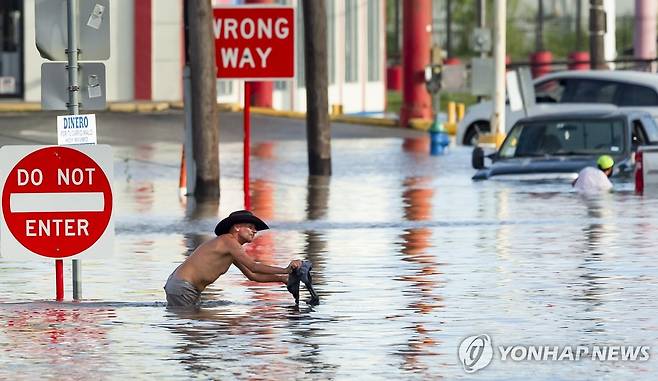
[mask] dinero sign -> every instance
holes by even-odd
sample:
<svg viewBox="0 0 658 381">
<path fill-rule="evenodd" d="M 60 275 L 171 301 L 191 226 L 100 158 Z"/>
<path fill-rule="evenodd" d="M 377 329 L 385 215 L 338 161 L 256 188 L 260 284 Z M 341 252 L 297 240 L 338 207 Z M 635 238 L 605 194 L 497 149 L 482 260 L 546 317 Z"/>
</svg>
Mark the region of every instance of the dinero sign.
<svg viewBox="0 0 658 381">
<path fill-rule="evenodd" d="M 278 79 L 294 77 L 295 59 L 295 46 L 294 7 L 282 7 L 242 6 L 240 7 L 223 7 L 214 9 L 213 29 L 215 41 L 215 51 L 217 70 L 217 78 L 254 79 Z"/>
</svg>

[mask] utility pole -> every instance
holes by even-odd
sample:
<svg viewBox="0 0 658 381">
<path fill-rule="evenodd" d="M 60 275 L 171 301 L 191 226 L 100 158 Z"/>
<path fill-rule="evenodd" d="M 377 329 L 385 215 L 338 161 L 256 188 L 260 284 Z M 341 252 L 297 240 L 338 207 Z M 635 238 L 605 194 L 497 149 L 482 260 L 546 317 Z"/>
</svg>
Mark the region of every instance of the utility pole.
<svg viewBox="0 0 658 381">
<path fill-rule="evenodd" d="M 539 52 L 544 50 L 543 41 L 544 18 L 543 0 L 538 0 L 537 24 L 536 31 L 535 52 Z"/>
<path fill-rule="evenodd" d="M 212 26 L 213 14 L 211 0 L 187 0 L 187 21 L 189 29 L 189 47 L 190 66 L 192 129 L 192 139 L 193 155 L 196 166 L 196 177 L 194 189 L 194 195 L 197 200 L 211 200 L 218 199 L 220 194 L 219 185 L 219 138 L 217 108 L 215 51 Z"/>
<path fill-rule="evenodd" d="M 494 108 L 491 118 L 491 130 L 494 134 L 496 147 L 500 147 L 505 137 L 505 79 L 506 67 L 505 63 L 506 47 L 506 0 L 494 0 L 494 31 L 493 35 L 494 57 L 494 81 L 495 85 L 492 100 L 493 100 Z"/>
<path fill-rule="evenodd" d="M 582 30 L 581 26 L 582 22 L 582 0 L 577 0 L 576 3 L 576 19 L 575 23 L 576 41 L 576 51 L 580 51 L 582 48 Z"/>
<path fill-rule="evenodd" d="M 448 58 L 452 57 L 452 0 L 446 0 L 446 54 Z"/>
<path fill-rule="evenodd" d="M 607 69 L 604 56 L 604 41 L 606 17 L 603 5 L 603 0 L 590 0 L 589 24 L 590 40 L 590 64 L 592 69 L 599 70 Z"/>
<path fill-rule="evenodd" d="M 303 1 L 303 13 L 305 58 L 307 112 L 306 113 L 309 175 L 331 175 L 331 134 L 328 110 L 328 97 L 327 40 L 327 21 L 325 0 L 314 0 L 312 1 Z"/>
</svg>

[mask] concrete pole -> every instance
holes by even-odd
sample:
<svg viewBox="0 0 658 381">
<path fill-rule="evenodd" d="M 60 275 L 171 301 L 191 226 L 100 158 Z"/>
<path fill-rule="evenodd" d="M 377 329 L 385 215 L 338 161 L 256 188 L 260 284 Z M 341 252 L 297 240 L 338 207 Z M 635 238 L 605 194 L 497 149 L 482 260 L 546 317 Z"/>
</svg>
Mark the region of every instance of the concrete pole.
<svg viewBox="0 0 658 381">
<path fill-rule="evenodd" d="M 400 113 L 400 123 L 404 128 L 408 126 L 409 119 L 416 118 L 431 120 L 432 113 L 431 104 L 431 98 L 425 86 L 424 79 L 424 69 L 430 60 L 432 13 L 432 0 L 404 0 L 403 5 L 403 50 L 402 54 L 403 74 L 403 103 Z"/>
<path fill-rule="evenodd" d="M 328 73 L 327 50 L 327 17 L 325 0 L 314 0 L 312 1 L 303 1 L 304 47 L 305 51 L 306 93 L 307 110 L 306 115 L 309 175 L 317 175 L 324 176 L 331 175 L 331 133 L 328 108 Z"/>
<path fill-rule="evenodd" d="M 635 21 L 633 41 L 634 53 L 634 57 L 638 59 L 656 59 L 656 22 L 657 4 L 655 0 L 635 0 Z M 646 68 L 650 65 L 638 65 L 638 67 Z"/>
<path fill-rule="evenodd" d="M 251 83 L 251 105 L 255 106 L 260 107 L 272 108 L 273 82 L 269 81 L 256 81 Z M 273 0 L 246 0 L 246 4 L 258 4 L 269 5 L 273 4 Z"/>
<path fill-rule="evenodd" d="M 502 143 L 505 136 L 505 102 L 506 48 L 506 0 L 494 0 L 494 28 L 493 39 L 494 61 L 494 77 L 495 85 L 492 100 L 493 98 L 494 109 L 491 118 L 491 124 L 497 149 Z"/>
<path fill-rule="evenodd" d="M 616 43 L 616 7 L 615 0 L 603 0 L 604 13 L 606 21 L 605 20 L 604 37 L 604 58 L 606 62 L 613 61 L 617 58 Z M 606 64 L 606 68 L 614 70 L 615 64 L 611 62 Z"/>
<path fill-rule="evenodd" d="M 219 183 L 219 133 L 217 111 L 216 76 L 215 50 L 212 27 L 213 13 L 211 0 L 188 0 L 189 51 L 190 57 L 191 80 L 193 153 L 196 166 L 196 177 L 194 191 L 194 196 L 199 200 L 211 200 L 218 199 L 220 194 Z"/>
<path fill-rule="evenodd" d="M 589 24 L 590 40 L 590 52 L 591 68 L 595 70 L 603 70 L 608 68 L 605 64 L 604 48 L 605 22 L 605 14 L 603 6 L 603 0 L 590 0 Z"/>
</svg>

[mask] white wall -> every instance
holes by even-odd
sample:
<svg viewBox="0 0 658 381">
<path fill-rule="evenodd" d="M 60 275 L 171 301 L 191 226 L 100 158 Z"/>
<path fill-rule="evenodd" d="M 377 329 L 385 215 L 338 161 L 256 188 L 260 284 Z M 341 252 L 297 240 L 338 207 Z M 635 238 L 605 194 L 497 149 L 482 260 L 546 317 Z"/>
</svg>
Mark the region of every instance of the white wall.
<svg viewBox="0 0 658 381">
<path fill-rule="evenodd" d="M 31 102 L 40 102 L 41 98 L 41 68 L 41 63 L 46 61 L 40 57 L 35 44 L 35 0 L 25 0 L 24 4 L 24 78 L 25 89 L 24 100 Z"/>
<path fill-rule="evenodd" d="M 182 63 L 183 59 L 182 50 L 182 22 L 183 15 L 182 2 L 178 0 L 153 0 L 152 5 L 152 99 L 165 101 L 182 100 Z"/>
<path fill-rule="evenodd" d="M 134 2 L 140 0 L 110 0 L 111 23 L 110 32 L 110 59 L 104 62 L 106 66 L 107 86 L 107 101 L 131 101 L 134 97 Z"/>
</svg>

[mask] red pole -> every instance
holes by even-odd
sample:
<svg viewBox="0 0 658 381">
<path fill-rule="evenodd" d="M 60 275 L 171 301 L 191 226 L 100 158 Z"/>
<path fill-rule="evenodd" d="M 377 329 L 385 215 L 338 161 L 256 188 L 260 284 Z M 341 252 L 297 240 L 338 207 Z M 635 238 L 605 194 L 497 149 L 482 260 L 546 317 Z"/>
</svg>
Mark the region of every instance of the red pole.
<svg viewBox="0 0 658 381">
<path fill-rule="evenodd" d="M 63 301 L 64 297 L 64 289 L 63 264 L 63 260 L 59 259 L 55 261 L 56 279 L 56 301 Z"/>
<path fill-rule="evenodd" d="M 403 72 L 402 76 L 403 84 L 403 104 L 400 111 L 400 122 L 402 127 L 407 127 L 409 119 L 416 118 L 431 120 L 431 98 L 425 87 L 424 76 L 424 68 L 430 61 L 430 51 L 431 39 L 430 28 L 432 24 L 432 0 L 407 0 L 403 3 L 403 51 L 402 56 Z"/>
<path fill-rule="evenodd" d="M 244 150 L 243 154 L 244 160 L 244 175 L 243 173 L 244 182 L 243 186 L 244 190 L 244 206 L 246 210 L 250 210 L 250 198 L 249 181 L 250 179 L 249 175 L 250 169 L 249 165 L 250 157 L 250 101 L 251 85 L 249 81 L 245 81 L 244 90 L 245 95 L 244 104 L 244 111 L 243 115 L 244 119 Z"/>
</svg>

